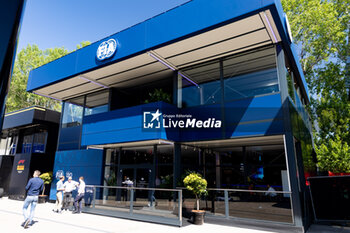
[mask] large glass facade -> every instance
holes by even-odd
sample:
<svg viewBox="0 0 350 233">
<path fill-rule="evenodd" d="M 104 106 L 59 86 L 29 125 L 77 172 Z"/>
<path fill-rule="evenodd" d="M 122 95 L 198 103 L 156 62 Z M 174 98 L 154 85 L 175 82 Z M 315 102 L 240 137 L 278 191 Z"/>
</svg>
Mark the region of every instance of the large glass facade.
<svg viewBox="0 0 350 233">
<path fill-rule="evenodd" d="M 203 63 L 182 69 L 181 71 L 186 77 L 191 79 L 193 83 L 182 77 L 182 107 L 189 107 L 201 105 L 216 104 L 226 101 L 230 101 L 245 98 L 272 93 L 279 92 L 279 87 L 276 64 L 275 47 L 266 47 L 252 51 L 234 55 L 208 62 Z"/>
<path fill-rule="evenodd" d="M 207 148 L 183 145 L 181 148 L 181 155 L 182 173 L 184 174 L 189 171 L 195 171 L 200 173 L 208 180 L 208 187 L 213 188 L 230 188 L 247 189 L 251 188 L 258 189 L 267 189 L 267 185 L 272 185 L 279 190 L 283 189 L 282 181 L 283 177 L 282 173 L 287 170 L 285 156 L 284 147 L 281 143 L 280 145 L 247 146 L 245 147 L 225 147 Z"/>
</svg>

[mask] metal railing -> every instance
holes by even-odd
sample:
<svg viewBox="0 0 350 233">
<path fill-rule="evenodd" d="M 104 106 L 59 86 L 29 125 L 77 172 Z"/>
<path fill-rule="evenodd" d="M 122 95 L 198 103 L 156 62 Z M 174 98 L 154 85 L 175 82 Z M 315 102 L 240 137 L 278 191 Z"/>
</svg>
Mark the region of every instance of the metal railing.
<svg viewBox="0 0 350 233">
<path fill-rule="evenodd" d="M 189 191 L 182 187 L 175 189 L 132 187 L 108 186 L 98 186 L 91 185 L 86 187 L 86 195 L 90 197 L 91 202 L 85 200 L 86 205 L 83 211 L 89 213 L 125 218 L 172 225 L 182 226 L 182 217 L 192 217 L 191 211 L 195 208 L 196 202 L 193 194 Z M 254 221 L 262 221 L 286 223 L 290 224 L 294 223 L 292 211 L 291 196 L 291 191 L 278 191 L 235 189 L 221 189 L 209 188 L 207 195 L 201 198 L 200 203 L 200 208 L 206 211 L 207 217 L 222 218 L 254 219 Z"/>
<path fill-rule="evenodd" d="M 271 222 L 290 223 L 294 223 L 291 204 L 291 191 L 277 191 L 258 190 L 236 189 L 223 189 L 209 188 L 207 195 L 201 198 L 200 203 L 200 208 L 206 210 L 207 217 L 214 217 L 230 219 L 230 218 L 251 219 Z M 187 212 L 194 208 L 195 202 L 193 195 L 182 187 L 177 188 L 183 190 L 183 207 L 185 212 Z"/>
<path fill-rule="evenodd" d="M 85 206 L 83 212 L 119 217 L 144 221 L 180 226 L 182 226 L 182 189 L 176 189 L 151 188 L 135 187 L 107 186 L 91 185 L 86 185 L 86 195 L 90 196 L 91 201 L 85 202 Z"/>
</svg>

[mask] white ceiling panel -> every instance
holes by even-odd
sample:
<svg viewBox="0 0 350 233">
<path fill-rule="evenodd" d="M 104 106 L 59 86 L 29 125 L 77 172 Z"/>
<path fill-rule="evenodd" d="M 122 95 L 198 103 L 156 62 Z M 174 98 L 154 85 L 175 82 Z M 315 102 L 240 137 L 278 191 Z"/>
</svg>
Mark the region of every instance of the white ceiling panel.
<svg viewBox="0 0 350 233">
<path fill-rule="evenodd" d="M 255 15 L 242 20 L 241 20 L 201 34 L 181 41 L 155 50 L 159 54 L 164 58 L 168 58 L 184 52 L 199 48 L 205 46 L 230 38 L 256 30 L 260 28 L 264 28 L 264 25 L 259 15 Z"/>
<path fill-rule="evenodd" d="M 269 41 L 270 39 L 269 35 L 267 34 L 266 30 L 260 30 L 255 32 L 239 37 L 220 43 L 207 47 L 177 56 L 168 59 L 171 63 L 178 67 L 180 67 L 186 64 L 192 63 L 194 61 L 204 59 L 210 56 L 214 56 L 218 54 L 224 53 L 228 51 L 239 49 L 243 47 L 247 47 L 260 42 Z"/>
</svg>

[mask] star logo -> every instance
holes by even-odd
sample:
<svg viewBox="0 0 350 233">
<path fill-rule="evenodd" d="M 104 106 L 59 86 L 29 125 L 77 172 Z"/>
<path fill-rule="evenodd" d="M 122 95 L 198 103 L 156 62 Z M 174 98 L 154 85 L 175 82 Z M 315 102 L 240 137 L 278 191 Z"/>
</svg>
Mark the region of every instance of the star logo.
<svg viewBox="0 0 350 233">
<path fill-rule="evenodd" d="M 161 123 L 160 118 L 162 115 L 162 114 L 158 108 L 155 112 L 151 112 L 147 111 L 143 112 L 143 128 L 146 129 L 158 129 L 161 127 Z"/>
<path fill-rule="evenodd" d="M 161 116 L 161 113 L 159 113 L 159 109 L 156 109 L 158 110 L 154 113 L 151 113 L 151 114 L 153 117 L 151 121 L 152 122 L 156 119 L 158 122 L 159 120 L 159 116 Z"/>
</svg>

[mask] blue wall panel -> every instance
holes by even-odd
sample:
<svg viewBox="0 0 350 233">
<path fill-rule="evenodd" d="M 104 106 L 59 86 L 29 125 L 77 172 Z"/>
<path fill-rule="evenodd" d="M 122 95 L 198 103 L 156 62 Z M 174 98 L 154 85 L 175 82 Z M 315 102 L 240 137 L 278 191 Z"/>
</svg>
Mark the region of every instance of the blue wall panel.
<svg viewBox="0 0 350 233">
<path fill-rule="evenodd" d="M 154 129 L 148 130 L 143 129 L 143 111 L 155 111 L 159 108 L 162 113 L 168 114 L 170 112 L 177 112 L 177 108 L 169 104 L 162 102 L 158 102 L 137 106 L 89 116 L 85 118 L 82 133 L 82 138 L 81 145 L 84 146 L 90 145 L 114 143 L 136 141 L 159 139 L 167 139 L 176 140 L 178 133 L 176 132 L 167 132 L 162 128 L 158 130 Z"/>
<path fill-rule="evenodd" d="M 162 139 L 176 141 L 190 141 L 222 139 L 245 136 L 264 135 L 283 134 L 283 117 L 281 109 L 281 95 L 277 94 L 249 98 L 225 103 L 224 115 L 220 104 L 178 109 L 174 106 L 161 102 L 153 103 L 117 110 L 111 112 L 88 116 L 84 121 L 81 146 L 149 140 Z M 158 130 L 147 130 L 143 129 L 142 115 L 145 110 L 155 112 L 158 108 L 164 114 L 188 114 L 199 120 L 205 120 L 212 118 L 223 121 L 222 128 L 187 128 L 177 129 L 162 128 Z"/>
<path fill-rule="evenodd" d="M 58 145 L 58 150 L 74 150 L 79 149 L 80 137 L 81 130 L 82 126 L 74 126 L 76 127 L 61 128 L 60 131 Z"/>
<path fill-rule="evenodd" d="M 83 175 L 86 185 L 102 185 L 103 162 L 103 150 L 94 150 L 90 149 L 88 150 L 82 150 L 60 151 L 56 152 L 53 174 L 54 176 L 50 192 L 50 200 L 56 200 L 56 186 L 57 180 L 55 176 L 58 171 L 63 171 L 63 173 L 66 177 L 67 172 L 73 174 L 73 180 L 78 181 L 79 177 Z"/>
</svg>

